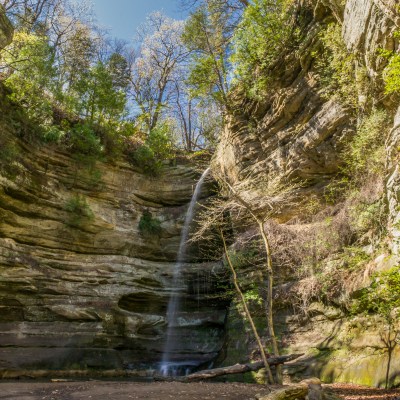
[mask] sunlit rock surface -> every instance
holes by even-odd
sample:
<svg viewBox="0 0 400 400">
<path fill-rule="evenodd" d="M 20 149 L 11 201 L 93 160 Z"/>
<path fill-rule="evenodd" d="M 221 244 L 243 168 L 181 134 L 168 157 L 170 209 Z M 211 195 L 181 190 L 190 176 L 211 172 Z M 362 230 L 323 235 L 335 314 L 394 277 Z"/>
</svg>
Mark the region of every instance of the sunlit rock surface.
<svg viewBox="0 0 400 400">
<path fill-rule="evenodd" d="M 163 175 L 158 178 L 148 177 L 124 164 L 97 164 L 101 177 L 100 181 L 94 183 L 87 168 L 77 168 L 76 163 L 66 154 L 44 147 L 40 150 L 35 146 L 17 142 L 23 157 L 12 164 L 15 174 L 8 168 L 0 177 L 0 376 L 34 375 L 37 370 L 114 370 L 155 368 L 163 350 L 166 325 L 165 315 L 170 294 L 178 289 L 182 297 L 182 312 L 179 319 L 179 346 L 173 350 L 172 359 L 196 364 L 209 362 L 216 357 L 223 344 L 226 302 L 218 300 L 220 264 L 202 262 L 194 245 L 183 267 L 183 281 L 178 288 L 172 287 L 172 277 L 184 216 L 199 174 L 185 166 L 166 167 Z M 65 207 L 77 193 L 85 199 L 93 214 L 93 219 L 82 217 L 75 225 L 71 222 L 74 215 Z M 137 227 L 145 209 L 161 221 L 161 235 L 142 235 Z M 1 135 L 7 135 L 7 127 L 3 126 Z"/>
<path fill-rule="evenodd" d="M 265 97 L 257 101 L 248 99 L 238 91 L 233 98 L 235 112 L 223 134 L 214 161 L 215 168 L 227 178 L 235 188 L 247 188 L 243 195 L 256 206 L 263 206 L 263 182 L 275 179 L 285 182 L 289 178 L 294 178 L 304 183 L 297 204 L 310 198 L 310 194 L 320 195 L 341 169 L 339 153 L 354 133 L 357 122 L 343 106 L 320 96 L 320 87 L 312 53 L 318 42 L 318 34 L 324 26 L 334 21 L 342 24 L 342 36 L 346 46 L 356 57 L 357 64 L 367 70 L 368 76 L 377 93 L 383 93 L 381 74 L 386 62 L 379 54 L 379 49 L 398 50 L 398 42 L 393 35 L 400 25 L 398 2 L 394 0 L 317 0 L 309 1 L 305 0 L 301 2 L 305 14 L 307 38 L 300 48 L 297 60 L 292 54 L 283 55 L 275 69 Z M 306 376 L 318 376 L 326 382 L 338 381 L 380 386 L 385 384 L 387 353 L 382 337 L 382 320 L 344 318 L 339 300 L 335 307 L 328 307 L 320 302 L 307 309 L 308 319 L 293 315 L 293 309 L 278 305 L 281 300 L 277 294 L 275 316 L 276 327 L 283 348 L 288 352 L 305 353 L 304 357 L 286 368 L 287 379 L 300 379 Z M 369 99 L 370 103 L 386 110 L 393 128 L 387 142 L 387 170 L 386 191 L 389 216 L 388 244 L 392 251 L 392 257 L 371 263 L 370 269 L 383 270 L 397 264 L 400 252 L 400 221 L 399 204 L 400 183 L 399 160 L 400 132 L 400 109 L 393 121 L 392 116 L 396 114 L 398 103 L 394 97 L 380 95 Z M 246 331 L 241 316 L 232 309 L 228 319 L 227 365 L 238 359 L 244 362 L 256 349 L 251 334 L 247 332 L 245 341 L 238 332 Z M 399 385 L 400 367 L 396 348 L 389 376 L 391 385 Z M 299 211 L 291 204 L 283 215 L 283 221 L 298 217 Z M 259 327 L 262 332 L 265 326 L 261 320 Z"/>
</svg>

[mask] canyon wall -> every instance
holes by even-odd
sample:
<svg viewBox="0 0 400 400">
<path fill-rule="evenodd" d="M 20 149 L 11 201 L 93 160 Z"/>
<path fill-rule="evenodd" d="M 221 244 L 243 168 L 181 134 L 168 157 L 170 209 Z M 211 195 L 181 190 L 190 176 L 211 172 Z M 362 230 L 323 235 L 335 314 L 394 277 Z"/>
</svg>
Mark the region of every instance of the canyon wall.
<svg viewBox="0 0 400 400">
<path fill-rule="evenodd" d="M 389 249 L 368 250 L 374 247 L 363 238 L 362 249 L 373 254 L 374 259 L 369 262 L 367 268 L 360 272 L 348 295 L 353 296 L 361 289 L 370 285 L 370 276 L 376 271 L 384 271 L 397 264 L 399 255 L 399 190 L 400 184 L 398 158 L 400 124 L 397 97 L 383 94 L 382 72 L 387 62 L 379 55 L 381 50 L 398 51 L 399 44 L 393 33 L 400 28 L 400 17 L 397 2 L 389 0 L 370 0 L 324 1 L 301 1 L 305 35 L 296 53 L 285 54 L 273 71 L 268 90 L 261 99 L 250 98 L 239 88 L 232 97 L 234 111 L 223 133 L 214 161 L 215 170 L 231 183 L 243 196 L 262 212 L 263 202 L 262 183 L 276 179 L 285 182 L 293 180 L 303 183 L 297 198 L 297 205 L 303 205 L 312 198 L 323 198 L 327 187 L 340 174 L 343 163 L 341 154 L 357 130 L 358 120 L 354 112 L 335 98 L 327 98 L 323 93 L 315 54 L 320 47 L 320 32 L 330 24 L 340 24 L 342 31 L 342 38 L 357 67 L 365 69 L 369 85 L 375 89 L 367 93 L 361 91 L 357 94 L 360 108 L 367 103 L 386 111 L 387 123 L 393 126 L 386 142 L 386 176 L 383 196 L 387 211 L 387 234 L 385 241 Z M 286 266 L 276 265 L 277 284 L 275 288 L 275 320 L 284 352 L 306 353 L 302 359 L 286 367 L 287 379 L 295 380 L 300 377 L 317 375 L 325 382 L 342 381 L 378 386 L 384 386 L 388 355 L 383 339 L 382 322 L 379 318 L 358 315 L 354 317 L 343 311 L 346 307 L 339 293 L 334 303 L 315 297 L 307 306 L 304 317 L 290 302 L 289 290 L 294 290 L 294 298 L 301 298 L 301 292 L 312 280 L 297 281 L 293 276 L 280 279 Z M 240 340 L 236 332 L 247 329 L 238 312 L 232 310 L 228 322 L 227 364 L 240 357 L 245 360 L 251 352 L 247 349 L 256 347 L 249 331 L 246 340 Z M 289 220 L 288 230 L 300 232 L 305 242 L 310 231 L 310 218 L 304 219 L 304 207 L 297 208 L 292 205 L 277 220 L 282 224 Z M 390 383 L 398 386 L 400 373 L 400 350 L 395 347 L 390 372 Z M 281 243 L 277 251 L 282 252 L 291 245 L 290 241 Z M 334 218 L 340 211 L 340 204 L 334 214 L 325 214 L 325 219 Z M 268 193 L 264 193 L 266 202 L 263 206 L 268 207 Z M 260 330 L 265 329 L 265 322 L 260 322 Z M 291 265 L 293 272 L 301 265 Z M 249 284 L 253 278 L 243 278 Z"/>
<path fill-rule="evenodd" d="M 161 177 L 150 177 L 124 162 L 97 162 L 95 166 L 82 164 L 69 154 L 51 146 L 18 139 L 19 122 L 14 121 L 14 111 L 9 105 L 2 107 L 0 165 L 0 377 L 35 376 L 108 373 L 112 375 L 122 375 L 127 372 L 143 374 L 145 369 L 155 369 L 161 360 L 165 340 L 167 304 L 171 294 L 178 291 L 182 307 L 174 333 L 180 337 L 169 359 L 188 366 L 211 362 L 218 354 L 224 343 L 224 327 L 227 303 L 214 297 L 220 290 L 221 263 L 204 262 L 193 245 L 183 265 L 180 287 L 174 287 L 173 277 L 182 226 L 194 188 L 200 175 L 187 165 L 165 166 Z M 159 223 L 156 231 L 139 227 L 145 213 Z M 203 196 L 208 196 L 210 185 L 205 184 Z"/>
</svg>

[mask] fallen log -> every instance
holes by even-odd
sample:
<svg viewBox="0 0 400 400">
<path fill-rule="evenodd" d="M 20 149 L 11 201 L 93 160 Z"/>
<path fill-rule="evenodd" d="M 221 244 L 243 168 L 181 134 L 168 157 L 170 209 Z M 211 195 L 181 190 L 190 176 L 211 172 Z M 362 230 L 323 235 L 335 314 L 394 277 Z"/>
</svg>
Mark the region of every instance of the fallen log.
<svg viewBox="0 0 400 400">
<path fill-rule="evenodd" d="M 256 400 L 327 400 L 342 400 L 339 396 L 335 395 L 329 388 L 322 387 L 321 382 L 318 378 L 312 378 L 301 381 L 297 384 L 294 384 L 287 386 L 279 388 L 275 388 L 270 394 L 266 395 L 256 395 Z"/>
<path fill-rule="evenodd" d="M 297 385 L 293 385 L 275 390 L 271 393 L 265 396 L 257 396 L 257 400 L 304 400 L 309 393 L 308 386 L 304 384 L 299 384 Z"/>
<path fill-rule="evenodd" d="M 155 380 L 168 381 L 174 381 L 189 382 L 208 379 L 221 376 L 235 374 L 258 371 L 264 367 L 264 361 L 259 361 L 254 363 L 238 364 L 231 366 L 212 369 L 204 370 L 190 374 L 186 376 L 182 377 L 164 377 L 156 375 L 154 378 Z M 276 366 L 287 362 L 292 361 L 302 356 L 304 354 L 294 354 L 290 355 L 286 355 L 275 357 L 271 357 L 267 359 L 269 366 Z"/>
</svg>

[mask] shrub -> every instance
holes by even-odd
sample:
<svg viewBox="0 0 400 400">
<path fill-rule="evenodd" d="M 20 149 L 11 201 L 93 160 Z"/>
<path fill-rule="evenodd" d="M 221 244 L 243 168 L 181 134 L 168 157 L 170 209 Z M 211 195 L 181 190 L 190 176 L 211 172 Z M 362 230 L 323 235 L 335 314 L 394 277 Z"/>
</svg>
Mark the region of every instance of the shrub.
<svg viewBox="0 0 400 400">
<path fill-rule="evenodd" d="M 352 310 L 355 314 L 363 312 L 376 314 L 380 317 L 382 321 L 378 327 L 381 339 L 388 354 L 388 358 L 386 370 L 385 388 L 388 388 L 391 380 L 390 375 L 391 364 L 393 352 L 395 348 L 399 343 L 400 335 L 400 327 L 399 323 L 400 311 L 400 266 L 395 266 L 389 270 L 373 275 L 371 284 L 368 288 L 364 289 L 358 299 L 354 301 Z"/>
<path fill-rule="evenodd" d="M 400 54 L 395 52 L 381 49 L 380 54 L 381 56 L 388 59 L 388 64 L 383 72 L 383 78 L 385 85 L 385 91 L 387 94 L 396 93 L 400 93 Z M 395 40 L 400 38 L 400 31 L 396 31 L 394 35 Z"/>
<path fill-rule="evenodd" d="M 390 128 L 390 119 L 386 111 L 382 110 L 374 109 L 362 122 L 358 128 L 354 137 L 353 137 L 344 153 L 344 159 L 346 164 L 345 171 L 347 175 L 351 175 L 355 178 L 363 178 L 368 174 L 382 174 L 384 169 L 385 159 L 385 141 Z"/>
<path fill-rule="evenodd" d="M 0 171 L 10 179 L 13 180 L 17 178 L 21 171 L 21 166 L 19 162 L 20 160 L 20 151 L 18 147 L 14 143 L 5 141 L 6 140 L 0 140 Z"/>
<path fill-rule="evenodd" d="M 19 154 L 19 149 L 12 143 L 1 143 L 0 146 L 0 163 L 6 166 L 12 163 L 18 159 L 20 152 Z"/>
<path fill-rule="evenodd" d="M 42 127 L 46 127 L 52 123 L 52 105 L 46 92 L 51 86 L 51 82 L 55 75 L 55 69 L 53 65 L 53 53 L 46 37 L 24 32 L 16 32 L 14 36 L 13 41 L 4 55 L 4 62 L 8 67 L 8 76 L 5 81 L 5 85 L 11 90 L 8 96 L 12 101 L 21 105 L 24 109 L 28 117 Z"/>
<path fill-rule="evenodd" d="M 92 127 L 87 123 L 80 123 L 72 127 L 70 131 L 69 142 L 72 151 L 89 158 L 100 158 L 103 149 L 101 145 L 100 140 L 96 135 Z"/>
<path fill-rule="evenodd" d="M 137 128 L 134 122 L 130 121 L 109 121 L 100 126 L 101 125 L 96 125 L 95 131 L 100 138 L 103 148 L 103 152 L 109 161 L 112 161 L 121 157 L 124 151 L 129 153 L 129 147 L 131 143 L 131 139 L 133 139 L 137 136 L 138 132 Z"/>
<path fill-rule="evenodd" d="M 148 238 L 155 237 L 159 237 L 161 233 L 162 230 L 161 225 L 161 221 L 157 218 L 152 216 L 152 214 L 150 211 L 146 210 L 147 211 L 144 211 L 139 222 L 139 231 L 142 236 Z"/>
<path fill-rule="evenodd" d="M 387 94 L 394 93 L 400 93 L 400 54 L 392 54 L 389 59 L 389 62 L 383 73 L 383 77 L 385 85 L 385 90 Z"/>
<path fill-rule="evenodd" d="M 138 148 L 134 153 L 131 159 L 134 163 L 138 166 L 147 174 L 153 176 L 157 176 L 161 173 L 162 169 L 162 161 L 156 158 L 154 152 L 147 144 L 144 144 Z"/>
<path fill-rule="evenodd" d="M 354 312 L 361 312 L 363 311 L 378 314 L 388 319 L 392 318 L 395 311 L 400 311 L 400 266 L 396 266 L 386 271 L 377 273 L 373 275 L 371 285 L 363 291 L 359 298 L 355 300 L 353 307 Z"/>
<path fill-rule="evenodd" d="M 234 267 L 238 271 L 247 269 L 249 266 L 253 266 L 259 265 L 262 261 L 262 256 L 260 256 L 260 249 L 255 247 L 259 244 L 256 242 L 250 244 L 249 248 L 241 250 L 230 251 L 229 256 Z"/>
<path fill-rule="evenodd" d="M 245 10 L 241 21 L 237 29 L 233 39 L 234 46 L 232 58 L 232 61 L 235 66 L 235 74 L 239 81 L 243 83 L 248 90 L 249 95 L 256 96 L 267 87 L 268 79 L 267 71 L 276 60 L 284 47 L 295 40 L 293 25 L 294 24 L 290 23 L 292 16 L 291 9 L 294 1 L 289 0 L 254 0 Z M 254 71 L 258 71 L 257 75 Z"/>
<path fill-rule="evenodd" d="M 94 219 L 94 215 L 92 211 L 85 198 L 80 195 L 75 195 L 68 200 L 65 205 L 65 210 L 70 214 L 66 224 L 73 227 L 81 227 L 85 223 L 89 222 Z"/>
<path fill-rule="evenodd" d="M 46 143 L 59 143 L 63 137 L 64 137 L 65 133 L 62 129 L 55 125 L 53 125 L 49 126 L 43 127 L 42 140 Z"/>
<path fill-rule="evenodd" d="M 166 125 L 161 125 L 150 132 L 144 143 L 140 145 L 132 152 L 128 153 L 128 159 L 134 164 L 142 168 L 144 172 L 150 175 L 155 176 L 159 175 L 162 170 L 164 160 L 172 159 L 173 155 L 173 146 L 168 126 Z"/>
<path fill-rule="evenodd" d="M 322 89 L 322 95 L 326 98 L 332 98 L 354 109 L 358 107 L 358 93 L 366 85 L 365 78 L 365 72 L 362 68 L 356 71 L 355 66 L 355 56 L 347 51 L 346 45 L 342 39 L 341 28 L 340 24 L 330 24 L 325 30 L 321 32 L 320 37 L 323 47 L 322 52 L 317 52 L 313 53 L 316 69 L 320 77 L 320 82 Z"/>
</svg>

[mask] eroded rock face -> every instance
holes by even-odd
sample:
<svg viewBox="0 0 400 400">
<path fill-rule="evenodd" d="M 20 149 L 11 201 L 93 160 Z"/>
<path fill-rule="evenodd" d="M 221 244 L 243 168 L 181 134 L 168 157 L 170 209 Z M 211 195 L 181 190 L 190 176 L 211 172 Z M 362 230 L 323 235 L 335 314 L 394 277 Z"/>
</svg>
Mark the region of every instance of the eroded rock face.
<svg viewBox="0 0 400 400">
<path fill-rule="evenodd" d="M 311 53 L 317 44 L 322 25 L 314 19 L 310 19 L 307 28 L 309 33 L 298 59 L 290 56 L 285 60 L 284 69 L 274 72 L 273 87 L 262 101 L 256 102 L 245 99 L 243 94 L 239 93 L 234 97 L 235 111 L 224 131 L 214 160 L 215 166 L 234 186 L 239 185 L 245 180 L 253 181 L 252 187 L 257 188 L 257 181 L 277 179 L 281 180 L 294 179 L 309 183 L 306 192 L 318 192 L 338 173 L 340 166 L 339 154 L 343 148 L 345 140 L 353 134 L 355 123 L 345 108 L 334 102 L 322 98 L 319 89 L 318 78 L 313 68 Z M 287 214 L 293 215 L 294 211 L 288 208 Z M 252 199 L 252 193 L 247 193 L 248 199 Z"/>
<path fill-rule="evenodd" d="M 400 256 L 400 212 L 399 208 L 400 200 L 400 182 L 399 159 L 400 135 L 400 109 L 399 107 L 394 120 L 394 124 L 387 143 L 387 167 L 388 171 L 387 190 L 387 196 L 389 211 L 389 229 L 392 237 L 391 238 L 392 249 L 393 253 L 398 260 Z"/>
<path fill-rule="evenodd" d="M 392 51 L 395 50 L 395 42 L 393 34 L 400 21 L 394 0 L 368 0 L 364 1 L 348 0 L 345 7 L 343 26 L 343 37 L 349 50 L 358 56 L 363 65 L 367 68 L 369 74 L 373 79 L 377 78 L 378 73 L 384 66 L 385 60 L 379 57 L 380 50 L 384 49 Z"/>
<path fill-rule="evenodd" d="M 197 363 L 208 362 L 216 356 L 223 345 L 226 304 L 211 297 L 218 291 L 217 284 L 221 266 L 217 263 L 193 263 L 197 251 L 192 250 L 183 268 L 181 288 L 172 288 L 172 278 L 183 220 L 198 174 L 186 166 L 166 167 L 165 173 L 158 178 L 148 177 L 124 164 L 100 164 L 96 167 L 101 173 L 101 181 L 90 186 L 90 173 L 84 168 L 79 168 L 67 154 L 44 148 L 40 150 L 20 142 L 23 160 L 13 164 L 19 174 L 11 179 L 5 172 L 0 177 L 0 377 L 34 374 L 39 370 L 116 370 L 148 368 L 160 361 L 163 349 L 166 326 L 165 315 L 170 294 L 175 290 L 181 290 L 182 304 L 181 323 L 176 332 L 180 335 L 179 346 L 172 355 L 172 359 Z M 161 235 L 145 236 L 139 232 L 138 225 L 144 210 L 148 210 L 161 221 Z M 67 205 L 78 192 L 93 212 L 93 219 L 82 217 L 77 221 Z"/>
<path fill-rule="evenodd" d="M 350 139 L 357 123 L 341 105 L 320 96 L 318 78 L 310 55 L 322 25 L 337 20 L 342 26 L 342 34 L 346 47 L 354 54 L 358 66 L 366 69 L 370 82 L 376 93 L 383 93 L 381 75 L 385 60 L 378 56 L 379 49 L 396 50 L 398 43 L 393 35 L 399 24 L 398 2 L 393 0 L 360 0 L 334 1 L 320 0 L 311 2 L 314 15 L 309 21 L 306 29 L 309 33 L 298 62 L 288 56 L 272 83 L 266 98 L 258 102 L 247 99 L 240 93 L 235 100 L 235 113 L 223 135 L 215 160 L 216 167 L 239 189 L 248 178 L 253 182 L 252 189 L 260 191 L 256 181 L 295 178 L 307 183 L 298 200 L 306 200 L 311 193 L 319 194 L 340 170 L 340 153 L 345 142 Z M 307 354 L 302 360 L 287 368 L 287 375 L 300 377 L 318 375 L 326 382 L 338 381 L 380 386 L 384 385 L 386 373 L 387 354 L 380 330 L 382 324 L 367 319 L 354 321 L 341 313 L 340 306 L 327 310 L 323 304 L 318 304 L 319 309 L 308 309 L 310 318 L 302 320 L 292 314 L 291 310 L 280 308 L 275 315 L 277 330 L 287 351 Z M 389 226 L 393 253 L 398 258 L 400 251 L 400 215 L 399 211 L 400 175 L 399 167 L 400 127 L 400 108 L 393 122 L 393 128 L 387 143 L 387 156 L 388 178 L 386 188 L 389 207 Z M 234 312 L 228 319 L 228 359 L 243 357 L 252 342 L 250 334 L 246 341 L 239 341 L 235 333 L 241 324 Z M 368 99 L 370 103 L 386 109 L 390 117 L 399 105 L 391 98 L 378 97 Z M 398 384 L 400 365 L 396 360 L 390 367 L 390 384 Z M 292 207 L 286 211 L 287 219 L 298 216 L 298 212 Z M 386 268 L 394 265 L 392 259 L 385 263 Z M 242 193 L 251 202 L 252 193 Z M 260 202 L 260 193 L 255 193 L 253 198 Z"/>
</svg>

